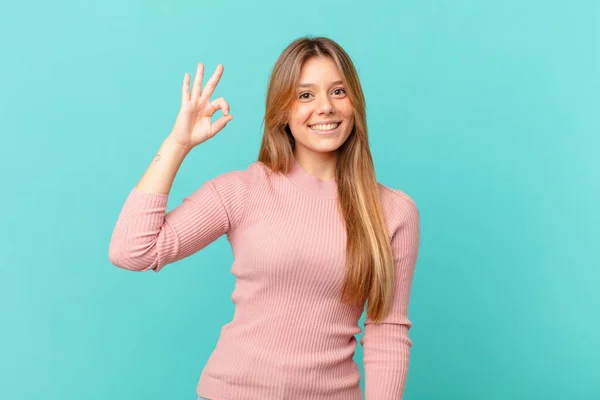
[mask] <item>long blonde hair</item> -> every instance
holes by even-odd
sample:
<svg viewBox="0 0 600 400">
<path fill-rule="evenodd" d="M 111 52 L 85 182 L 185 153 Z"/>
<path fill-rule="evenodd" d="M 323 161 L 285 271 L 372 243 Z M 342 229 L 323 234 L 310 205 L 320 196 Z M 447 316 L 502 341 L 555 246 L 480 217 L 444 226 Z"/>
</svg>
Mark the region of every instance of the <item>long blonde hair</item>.
<svg viewBox="0 0 600 400">
<path fill-rule="evenodd" d="M 346 92 L 353 106 L 355 124 L 349 137 L 338 150 L 336 177 L 339 199 L 339 209 L 346 223 L 346 272 L 340 300 L 344 303 L 362 307 L 368 298 L 367 315 L 376 322 L 381 322 L 389 312 L 393 293 L 393 281 L 394 275 L 391 247 L 381 206 L 373 162 L 368 143 L 365 100 L 357 72 L 351 59 L 341 46 L 329 38 L 321 37 L 302 37 L 292 42 L 282 53 L 273 67 L 267 91 L 265 115 L 263 121 L 264 130 L 258 160 L 275 172 L 288 173 L 292 161 L 295 141 L 287 124 L 290 110 L 293 106 L 301 69 L 305 61 L 312 57 L 331 57 L 339 69 Z"/>
</svg>

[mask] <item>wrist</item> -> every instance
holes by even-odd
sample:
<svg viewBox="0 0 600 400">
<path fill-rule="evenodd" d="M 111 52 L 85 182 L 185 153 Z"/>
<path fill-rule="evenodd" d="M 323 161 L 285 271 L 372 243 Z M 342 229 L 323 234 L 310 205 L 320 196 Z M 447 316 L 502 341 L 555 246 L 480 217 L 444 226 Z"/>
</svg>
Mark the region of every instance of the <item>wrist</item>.
<svg viewBox="0 0 600 400">
<path fill-rule="evenodd" d="M 170 135 L 164 140 L 163 145 L 163 147 L 169 150 L 179 154 L 185 155 L 191 151 L 193 147 L 194 146 L 187 146 L 176 141 L 174 137 Z"/>
</svg>

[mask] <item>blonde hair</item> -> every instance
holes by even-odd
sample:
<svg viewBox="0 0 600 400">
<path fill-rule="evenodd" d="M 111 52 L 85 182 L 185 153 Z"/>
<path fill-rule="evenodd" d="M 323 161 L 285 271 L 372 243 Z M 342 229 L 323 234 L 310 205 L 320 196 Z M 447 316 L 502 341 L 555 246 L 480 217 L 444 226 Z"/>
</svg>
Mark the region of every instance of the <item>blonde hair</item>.
<svg viewBox="0 0 600 400">
<path fill-rule="evenodd" d="M 273 67 L 267 91 L 265 115 L 263 121 L 264 130 L 258 160 L 275 172 L 288 173 L 292 161 L 295 141 L 287 124 L 290 111 L 296 100 L 296 90 L 302 66 L 311 57 L 331 57 L 339 69 L 346 92 L 354 110 L 354 127 L 349 137 L 338 150 L 336 177 L 339 199 L 339 209 L 346 223 L 346 272 L 340 300 L 344 303 L 362 307 L 368 298 L 367 315 L 376 322 L 381 322 L 389 312 L 393 291 L 393 269 L 392 252 L 379 195 L 373 162 L 368 143 L 365 100 L 357 72 L 351 59 L 341 46 L 329 38 L 321 37 L 303 37 L 294 41 L 285 48 Z"/>
</svg>

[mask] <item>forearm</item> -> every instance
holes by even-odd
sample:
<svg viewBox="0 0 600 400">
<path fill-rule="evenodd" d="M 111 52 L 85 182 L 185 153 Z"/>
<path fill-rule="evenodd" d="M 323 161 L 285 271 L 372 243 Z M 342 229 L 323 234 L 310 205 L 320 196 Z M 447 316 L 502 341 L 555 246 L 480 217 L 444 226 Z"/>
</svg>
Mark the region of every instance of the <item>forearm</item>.
<svg viewBox="0 0 600 400">
<path fill-rule="evenodd" d="M 175 142 L 170 135 L 164 141 L 147 169 L 135 188 L 146 193 L 169 194 L 176 175 L 183 161 L 191 149 Z"/>
<path fill-rule="evenodd" d="M 362 341 L 364 349 L 363 361 L 365 374 L 365 400 L 398 400 L 402 398 L 407 378 L 410 359 L 410 351 L 412 343 L 408 336 L 409 322 L 405 325 L 393 324 L 368 325 L 365 329 L 365 334 Z"/>
</svg>

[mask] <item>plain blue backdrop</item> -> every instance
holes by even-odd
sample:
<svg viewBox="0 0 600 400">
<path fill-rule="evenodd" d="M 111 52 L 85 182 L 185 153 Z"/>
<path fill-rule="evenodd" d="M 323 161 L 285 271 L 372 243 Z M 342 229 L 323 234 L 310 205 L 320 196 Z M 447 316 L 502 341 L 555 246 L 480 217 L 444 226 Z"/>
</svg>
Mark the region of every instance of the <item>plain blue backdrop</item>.
<svg viewBox="0 0 600 400">
<path fill-rule="evenodd" d="M 0 398 L 8 400 L 193 399 L 197 380 L 224 324 L 233 316 L 231 252 L 225 238 L 156 274 L 127 272 L 109 264 L 109 238 L 126 196 L 139 179 L 173 125 L 179 106 L 182 77 L 202 61 L 210 73 L 221 62 L 226 70 L 214 96 L 228 99 L 235 119 L 217 137 L 194 150 L 184 162 L 173 187 L 169 210 L 208 179 L 234 169 L 243 169 L 257 158 L 267 81 L 274 62 L 288 43 L 303 35 L 325 35 L 339 42 L 355 61 L 367 99 L 370 140 L 379 182 L 406 191 L 417 203 L 422 217 L 422 245 L 414 280 L 410 312 L 413 349 L 404 399 L 600 399 L 600 271 L 600 138 L 600 10 L 599 1 L 430 1 L 323 2 L 319 0 L 238 2 L 161 1 L 35 1 L 3 3 L 0 17 L 1 53 L 0 73 L 1 199 L 4 212 L 0 232 Z M 362 370 L 360 345 L 355 356 Z"/>
</svg>

